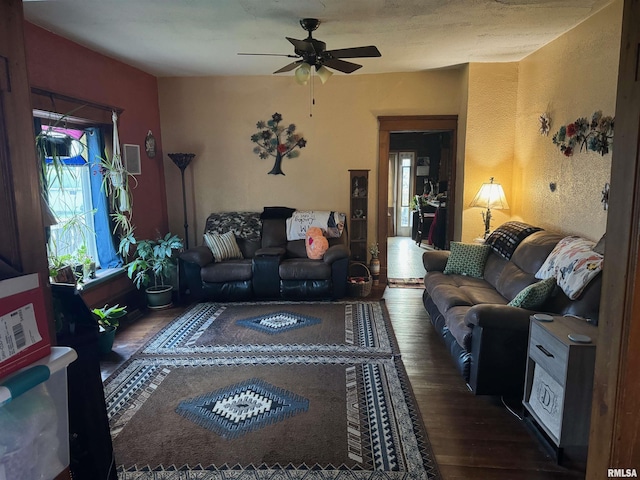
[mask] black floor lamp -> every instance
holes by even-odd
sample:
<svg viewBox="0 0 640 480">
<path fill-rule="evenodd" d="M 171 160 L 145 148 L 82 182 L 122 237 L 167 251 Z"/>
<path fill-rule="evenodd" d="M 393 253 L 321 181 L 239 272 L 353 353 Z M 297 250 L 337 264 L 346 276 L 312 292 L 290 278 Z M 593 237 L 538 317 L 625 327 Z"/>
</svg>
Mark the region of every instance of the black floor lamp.
<svg viewBox="0 0 640 480">
<path fill-rule="evenodd" d="M 188 226 L 188 222 L 186 200 L 185 182 L 184 177 L 184 173 L 186 169 L 195 156 L 195 154 L 189 153 L 169 153 L 168 155 L 181 172 L 182 189 L 183 199 L 184 222 L 185 238 L 185 248 L 188 249 L 189 247 Z"/>
</svg>

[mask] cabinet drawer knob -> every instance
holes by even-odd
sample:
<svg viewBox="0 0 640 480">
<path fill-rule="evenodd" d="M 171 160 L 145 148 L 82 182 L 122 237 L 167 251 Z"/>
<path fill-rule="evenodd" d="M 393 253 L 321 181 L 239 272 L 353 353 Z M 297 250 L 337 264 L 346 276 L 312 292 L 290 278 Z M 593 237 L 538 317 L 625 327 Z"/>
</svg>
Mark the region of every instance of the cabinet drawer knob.
<svg viewBox="0 0 640 480">
<path fill-rule="evenodd" d="M 554 355 L 542 346 L 543 345 L 537 344 L 536 347 L 541 351 L 548 357 L 554 357 Z"/>
</svg>

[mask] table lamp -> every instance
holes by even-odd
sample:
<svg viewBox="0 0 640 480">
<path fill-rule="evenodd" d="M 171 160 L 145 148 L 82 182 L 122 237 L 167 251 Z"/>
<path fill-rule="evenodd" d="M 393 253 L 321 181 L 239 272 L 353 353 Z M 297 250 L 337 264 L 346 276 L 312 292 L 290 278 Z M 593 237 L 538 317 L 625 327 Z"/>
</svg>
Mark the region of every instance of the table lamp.
<svg viewBox="0 0 640 480">
<path fill-rule="evenodd" d="M 478 207 L 487 209 L 486 213 L 482 212 L 485 229 L 484 236 L 485 240 L 489 235 L 490 231 L 491 209 L 502 210 L 509 209 L 509 207 L 502 186 L 498 183 L 494 183 L 494 179 L 492 176 L 489 183 L 483 183 L 477 194 L 475 196 L 470 204 L 470 207 Z"/>
</svg>

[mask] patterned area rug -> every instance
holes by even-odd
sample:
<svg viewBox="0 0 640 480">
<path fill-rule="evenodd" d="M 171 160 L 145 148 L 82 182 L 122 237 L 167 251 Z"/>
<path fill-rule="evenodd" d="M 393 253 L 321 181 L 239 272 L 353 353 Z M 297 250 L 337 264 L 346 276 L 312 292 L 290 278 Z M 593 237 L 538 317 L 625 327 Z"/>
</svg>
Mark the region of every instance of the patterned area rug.
<svg viewBox="0 0 640 480">
<path fill-rule="evenodd" d="M 425 289 L 424 283 L 424 279 L 419 277 L 417 278 L 388 278 L 388 286 L 391 288 L 420 288 Z"/>
<path fill-rule="evenodd" d="M 164 329 L 104 383 L 119 480 L 326 479 L 441 479 L 394 340 L 383 302 L 346 302 L 298 304 L 199 304 Z M 240 329 L 249 341 L 244 348 L 239 341 Z M 169 353 L 171 341 L 179 353 Z M 281 335 L 285 341 L 272 340 Z"/>
<path fill-rule="evenodd" d="M 230 304 L 212 303 L 198 304 L 175 320 L 156 335 L 141 351 L 146 354 L 205 354 L 272 353 L 276 352 L 321 353 L 382 354 L 387 355 L 400 353 L 393 337 L 389 316 L 382 302 L 358 302 L 285 302 L 237 303 Z"/>
</svg>

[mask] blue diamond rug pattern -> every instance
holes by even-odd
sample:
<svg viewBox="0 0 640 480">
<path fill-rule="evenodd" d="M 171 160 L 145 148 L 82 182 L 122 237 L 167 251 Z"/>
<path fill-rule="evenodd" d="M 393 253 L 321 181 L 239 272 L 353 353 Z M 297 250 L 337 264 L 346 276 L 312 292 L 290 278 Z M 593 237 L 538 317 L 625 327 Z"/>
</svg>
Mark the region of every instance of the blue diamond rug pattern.
<svg viewBox="0 0 640 480">
<path fill-rule="evenodd" d="M 319 318 L 298 314 L 288 311 L 280 311 L 272 313 L 239 320 L 236 324 L 264 332 L 270 334 L 278 334 L 292 329 L 305 327 L 322 322 Z"/>
<path fill-rule="evenodd" d="M 269 384 L 259 379 L 250 380 L 213 392 L 208 393 L 189 400 L 183 401 L 176 407 L 176 412 L 197 424 L 214 432 L 225 439 L 233 439 L 250 432 L 308 410 L 310 401 L 300 396 Z"/>
</svg>

